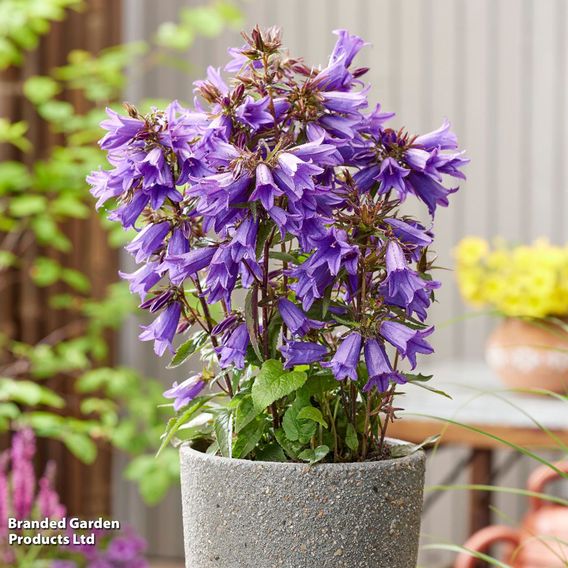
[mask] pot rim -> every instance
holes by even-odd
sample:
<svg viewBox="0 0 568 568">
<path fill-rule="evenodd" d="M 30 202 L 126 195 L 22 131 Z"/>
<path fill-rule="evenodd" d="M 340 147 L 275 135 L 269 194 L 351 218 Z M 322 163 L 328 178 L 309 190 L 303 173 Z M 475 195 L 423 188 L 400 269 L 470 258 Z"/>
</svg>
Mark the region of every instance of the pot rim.
<svg viewBox="0 0 568 568">
<path fill-rule="evenodd" d="M 388 467 L 397 464 L 407 464 L 423 462 L 425 458 L 425 454 L 423 449 L 419 449 L 410 454 L 405 456 L 372 461 L 331 463 L 327 462 L 311 464 L 304 462 L 283 462 L 252 460 L 237 458 L 229 458 L 222 456 L 207 454 L 203 452 L 196 450 L 191 446 L 191 442 L 184 442 L 179 446 L 180 454 L 185 454 L 204 461 L 214 461 L 220 465 L 236 465 L 250 467 L 254 467 L 261 466 L 266 468 L 279 469 L 286 468 L 290 469 L 323 468 L 329 471 L 333 469 L 339 470 L 342 469 L 365 469 L 379 467 Z M 385 441 L 394 446 L 412 446 L 413 444 L 402 440 L 386 437 Z"/>
</svg>

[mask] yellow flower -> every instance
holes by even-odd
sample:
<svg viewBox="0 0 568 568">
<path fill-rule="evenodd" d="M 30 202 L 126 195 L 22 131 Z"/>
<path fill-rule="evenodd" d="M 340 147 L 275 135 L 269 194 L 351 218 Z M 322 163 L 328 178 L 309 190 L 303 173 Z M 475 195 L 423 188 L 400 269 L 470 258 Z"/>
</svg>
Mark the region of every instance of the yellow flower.
<svg viewBox="0 0 568 568">
<path fill-rule="evenodd" d="M 475 237 L 467 237 L 458 244 L 455 251 L 457 262 L 457 278 L 461 294 L 468 302 L 476 306 L 488 306 L 508 316 L 525 316 L 541 318 L 551 315 L 562 316 L 568 314 L 568 246 L 559 247 L 551 245 L 547 239 L 539 239 L 529 246 L 508 247 L 502 240 L 496 240 L 491 249 L 485 240 Z"/>
<path fill-rule="evenodd" d="M 489 249 L 487 241 L 478 237 L 465 237 L 458 245 L 455 250 L 455 255 L 458 261 L 459 262 L 468 265 L 473 265 L 480 261 L 487 253 Z"/>
</svg>

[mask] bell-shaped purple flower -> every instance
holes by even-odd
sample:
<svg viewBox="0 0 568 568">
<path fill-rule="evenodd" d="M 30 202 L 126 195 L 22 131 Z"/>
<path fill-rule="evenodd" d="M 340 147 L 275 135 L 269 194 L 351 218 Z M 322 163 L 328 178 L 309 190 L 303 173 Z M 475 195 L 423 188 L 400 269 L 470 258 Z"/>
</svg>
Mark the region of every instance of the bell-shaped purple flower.
<svg viewBox="0 0 568 568">
<path fill-rule="evenodd" d="M 352 380 L 357 380 L 357 367 L 359 360 L 362 339 L 360 333 L 354 332 L 346 337 L 340 345 L 331 361 L 322 363 L 322 366 L 330 368 L 334 376 L 338 380 L 342 380 L 349 378 Z"/>
<path fill-rule="evenodd" d="M 401 384 L 406 381 L 403 375 L 393 370 L 383 345 L 379 343 L 376 339 L 367 339 L 364 348 L 365 361 L 368 372 L 368 381 L 362 389 L 366 392 L 370 390 L 374 387 L 380 392 L 385 392 L 388 388 L 391 381 Z"/>
<path fill-rule="evenodd" d="M 139 336 L 140 340 L 145 341 L 154 340 L 154 352 L 161 357 L 167 348 L 173 353 L 174 351 L 172 344 L 178 325 L 181 313 L 181 304 L 177 302 L 172 302 L 156 319 L 153 323 L 147 326 L 142 326 L 143 331 Z"/>
<path fill-rule="evenodd" d="M 399 244 L 394 241 L 390 241 L 387 246 L 386 259 L 387 276 L 382 285 L 387 301 L 392 304 L 403 307 L 407 307 L 413 300 L 417 291 L 423 289 L 425 285 L 424 280 L 413 270 L 409 268 L 402 250 Z"/>
<path fill-rule="evenodd" d="M 238 121 L 255 131 L 258 130 L 264 126 L 274 122 L 274 118 L 269 111 L 270 99 L 268 96 L 256 101 L 251 96 L 247 96 L 244 103 L 237 107 L 235 114 Z"/>
<path fill-rule="evenodd" d="M 456 135 L 450 130 L 451 126 L 449 121 L 445 120 L 443 124 L 438 129 L 420 136 L 416 137 L 413 143 L 413 146 L 420 147 L 430 150 L 435 148 L 446 149 L 453 149 L 457 148 L 458 144 Z"/>
<path fill-rule="evenodd" d="M 170 230 L 170 224 L 166 221 L 161 221 L 163 222 L 148 225 L 138 233 L 131 243 L 126 246 L 126 250 L 135 256 L 136 263 L 139 263 L 148 258 L 160 248 L 164 242 L 166 236 Z"/>
<path fill-rule="evenodd" d="M 226 318 L 216 325 L 211 331 L 211 335 L 220 335 L 228 331 L 231 331 L 238 323 L 239 319 L 236 314 L 231 314 Z"/>
<path fill-rule="evenodd" d="M 327 236 L 317 242 L 317 247 L 315 252 L 309 260 L 308 264 L 311 271 L 322 265 L 326 265 L 331 275 L 336 276 L 343 266 L 349 274 L 356 274 L 357 270 L 357 263 L 359 256 L 359 250 L 357 246 L 349 243 L 345 231 L 336 229 L 332 229 Z"/>
<path fill-rule="evenodd" d="M 181 383 L 174 382 L 171 388 L 162 393 L 164 397 L 170 399 L 174 399 L 173 408 L 176 411 L 185 406 L 200 394 L 206 385 L 206 381 L 203 380 L 202 374 L 197 374 L 190 377 Z"/>
<path fill-rule="evenodd" d="M 196 248 L 184 254 L 167 257 L 162 264 L 162 268 L 168 270 L 171 282 L 175 285 L 179 285 L 188 277 L 210 265 L 211 261 L 217 250 L 217 246 Z"/>
<path fill-rule="evenodd" d="M 111 109 L 107 107 L 106 112 L 109 118 L 101 122 L 101 127 L 108 131 L 106 135 L 99 142 L 100 147 L 104 150 L 110 150 L 121 147 L 126 144 L 138 134 L 144 127 L 144 120 L 133 118 L 129 116 L 120 115 Z"/>
<path fill-rule="evenodd" d="M 406 245 L 415 245 L 419 247 L 425 247 L 431 244 L 433 240 L 432 234 L 415 221 L 410 222 L 406 222 L 400 219 L 394 218 L 385 218 L 384 222 L 391 226 L 394 236 Z"/>
<path fill-rule="evenodd" d="M 308 333 L 311 329 L 320 329 L 324 327 L 326 323 L 308 318 L 306 314 L 292 302 L 287 299 L 283 298 L 278 301 L 278 307 L 283 320 L 290 331 L 295 335 L 303 336 Z"/>
<path fill-rule="evenodd" d="M 438 182 L 425 174 L 417 172 L 411 172 L 407 179 L 417 197 L 425 203 L 431 216 L 434 217 L 437 206 L 447 207 L 449 204 L 448 196 L 458 190 L 458 188 L 447 189 Z"/>
<path fill-rule="evenodd" d="M 244 369 L 246 351 L 250 340 L 246 324 L 244 323 L 240 325 L 229 335 L 227 339 L 223 338 L 223 344 L 216 349 L 219 359 L 219 363 L 222 368 L 226 368 L 230 366 L 234 366 L 238 369 Z"/>
<path fill-rule="evenodd" d="M 144 181 L 144 186 L 147 187 L 158 185 L 167 187 L 173 185 L 173 176 L 170 166 L 164 156 L 162 148 L 156 147 L 150 150 L 138 165 L 138 170 Z"/>
<path fill-rule="evenodd" d="M 316 299 L 323 298 L 325 291 L 333 282 L 333 277 L 325 265 L 320 266 L 312 271 L 309 267 L 308 262 L 305 262 L 289 273 L 292 277 L 297 278 L 297 282 L 292 283 L 290 287 L 295 291 L 296 295 L 302 302 L 302 306 L 304 310 L 308 311 Z"/>
<path fill-rule="evenodd" d="M 406 197 L 408 190 L 405 183 L 405 178 L 409 175 L 410 169 L 403 167 L 393 158 L 387 157 L 382 162 L 378 173 L 375 178 L 376 180 L 380 182 L 380 193 L 385 193 L 392 189 L 394 189 L 398 194 L 400 200 L 403 201 Z"/>
<path fill-rule="evenodd" d="M 293 341 L 289 341 L 280 347 L 279 349 L 284 357 L 284 368 L 288 369 L 298 365 L 305 365 L 321 361 L 327 354 L 327 349 L 322 345 L 313 342 Z"/>
<path fill-rule="evenodd" d="M 380 331 L 382 337 L 397 349 L 402 356 L 408 358 L 413 370 L 416 366 L 416 353 L 429 354 L 433 352 L 433 348 L 424 338 L 433 333 L 434 329 L 432 326 L 424 330 L 420 330 L 412 329 L 401 323 L 394 321 L 385 321 L 381 324 Z"/>
<path fill-rule="evenodd" d="M 119 276 L 129 282 L 129 288 L 131 293 L 135 294 L 139 294 L 141 302 L 143 301 L 148 291 L 156 284 L 160 281 L 161 277 L 159 270 L 159 263 L 155 262 L 149 262 L 144 264 L 133 273 L 129 273 L 119 272 Z"/>
<path fill-rule="evenodd" d="M 362 38 L 354 34 L 350 34 L 348 30 L 344 29 L 339 29 L 332 32 L 339 37 L 338 38 L 330 56 L 330 63 L 333 63 L 341 59 L 346 68 L 350 66 L 353 60 L 358 53 L 364 46 L 369 45 Z"/>
<path fill-rule="evenodd" d="M 271 172 L 267 165 L 263 163 L 259 163 L 256 169 L 256 185 L 254 190 L 250 197 L 251 201 L 259 199 L 264 207 L 267 211 L 271 210 L 274 206 L 274 198 L 281 195 L 284 193 L 275 183 Z"/>
</svg>

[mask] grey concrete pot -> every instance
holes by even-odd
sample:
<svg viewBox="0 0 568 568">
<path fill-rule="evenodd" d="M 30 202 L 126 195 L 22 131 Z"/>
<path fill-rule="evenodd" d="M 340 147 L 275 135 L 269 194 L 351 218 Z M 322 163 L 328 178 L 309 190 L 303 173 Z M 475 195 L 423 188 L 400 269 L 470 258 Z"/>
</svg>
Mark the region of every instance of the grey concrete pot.
<svg viewBox="0 0 568 568">
<path fill-rule="evenodd" d="M 307 465 L 294 463 L 260 462 L 210 456 L 183 445 L 181 449 L 181 478 L 186 564 L 186 568 L 338 568 L 416 568 L 424 483 L 424 453 L 420 451 L 406 457 L 382 461 L 360 463 Z"/>
</svg>

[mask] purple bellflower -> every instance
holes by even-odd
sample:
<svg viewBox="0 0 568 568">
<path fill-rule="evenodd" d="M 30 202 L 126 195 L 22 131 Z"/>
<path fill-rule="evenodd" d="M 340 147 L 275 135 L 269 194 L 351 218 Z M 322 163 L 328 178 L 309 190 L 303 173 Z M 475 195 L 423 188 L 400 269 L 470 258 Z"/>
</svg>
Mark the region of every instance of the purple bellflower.
<svg viewBox="0 0 568 568">
<path fill-rule="evenodd" d="M 165 391 L 163 395 L 165 398 L 174 399 L 173 408 L 177 411 L 188 404 L 199 395 L 206 385 L 206 383 L 203 379 L 201 374 L 197 374 L 190 377 L 181 383 L 174 382 L 172 386 L 169 390 Z"/>
<path fill-rule="evenodd" d="M 155 340 L 154 350 L 157 355 L 161 356 L 168 348 L 172 353 L 174 350 L 172 344 L 173 339 L 177 329 L 181 312 L 181 305 L 177 302 L 172 302 L 157 318 L 153 323 L 147 326 L 142 326 L 143 330 L 139 337 L 143 341 Z"/>
<path fill-rule="evenodd" d="M 327 354 L 327 350 L 324 346 L 313 342 L 291 341 L 286 343 L 279 348 L 285 359 L 284 368 L 288 369 L 298 365 L 305 365 L 321 361 Z"/>
<path fill-rule="evenodd" d="M 283 320 L 286 325 L 291 332 L 296 335 L 303 336 L 307 334 L 312 329 L 320 329 L 324 327 L 325 323 L 308 318 L 305 313 L 292 302 L 285 298 L 281 298 L 278 302 L 278 307 Z"/>
<path fill-rule="evenodd" d="M 249 335 L 246 324 L 242 323 L 232 333 L 228 334 L 228 338 L 224 341 L 222 346 L 216 349 L 219 355 L 219 363 L 222 368 L 226 368 L 233 365 L 238 369 L 242 369 L 244 368 L 246 352 L 250 341 Z"/>
<path fill-rule="evenodd" d="M 333 374 L 337 380 L 343 380 L 347 378 L 353 380 L 357 380 L 357 367 L 360 355 L 362 338 L 359 333 L 353 332 L 344 339 L 330 362 L 323 362 L 322 366 L 330 368 Z"/>
<path fill-rule="evenodd" d="M 385 392 L 388 388 L 391 381 L 401 385 L 407 381 L 401 373 L 394 371 L 383 346 L 375 339 L 367 339 L 364 348 L 365 362 L 367 367 L 369 379 L 363 389 L 366 393 L 374 387 L 380 392 Z"/>
<path fill-rule="evenodd" d="M 433 348 L 424 338 L 430 335 L 434 330 L 433 326 L 424 330 L 418 330 L 412 329 L 401 323 L 394 321 L 384 321 L 381 325 L 380 331 L 383 338 L 397 349 L 402 356 L 408 358 L 413 370 L 416 366 L 416 353 L 429 354 L 433 352 Z"/>
</svg>

